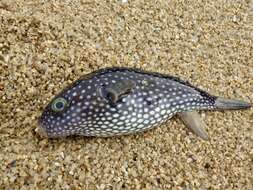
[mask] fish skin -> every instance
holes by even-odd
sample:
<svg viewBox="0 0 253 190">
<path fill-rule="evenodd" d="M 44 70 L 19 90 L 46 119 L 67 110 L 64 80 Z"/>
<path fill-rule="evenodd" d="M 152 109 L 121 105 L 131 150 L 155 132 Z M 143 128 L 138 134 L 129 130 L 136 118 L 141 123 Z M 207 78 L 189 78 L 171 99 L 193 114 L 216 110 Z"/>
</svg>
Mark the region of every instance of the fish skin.
<svg viewBox="0 0 253 190">
<path fill-rule="evenodd" d="M 39 134 L 49 138 L 59 138 L 73 135 L 105 137 L 130 134 L 145 131 L 160 125 L 178 113 L 202 110 L 237 109 L 246 109 L 251 107 L 251 104 L 243 101 L 237 101 L 221 98 L 211 95 L 207 92 L 192 85 L 190 83 L 173 76 L 153 72 L 149 72 L 138 69 L 118 67 L 101 69 L 85 75 L 64 89 L 49 102 L 38 121 Z M 53 111 L 52 104 L 60 98 L 65 99 L 67 103 L 62 111 Z"/>
</svg>

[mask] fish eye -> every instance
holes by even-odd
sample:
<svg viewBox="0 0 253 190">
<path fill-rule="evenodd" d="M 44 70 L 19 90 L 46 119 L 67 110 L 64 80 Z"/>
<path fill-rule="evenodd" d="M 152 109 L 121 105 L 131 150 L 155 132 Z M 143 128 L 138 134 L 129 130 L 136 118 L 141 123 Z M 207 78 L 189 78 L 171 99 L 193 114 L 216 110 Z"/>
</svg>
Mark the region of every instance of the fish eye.
<svg viewBox="0 0 253 190">
<path fill-rule="evenodd" d="M 63 111 L 66 107 L 68 103 L 67 104 L 67 100 L 61 97 L 56 99 L 53 101 L 53 102 L 51 107 L 53 111 L 58 112 Z"/>
</svg>

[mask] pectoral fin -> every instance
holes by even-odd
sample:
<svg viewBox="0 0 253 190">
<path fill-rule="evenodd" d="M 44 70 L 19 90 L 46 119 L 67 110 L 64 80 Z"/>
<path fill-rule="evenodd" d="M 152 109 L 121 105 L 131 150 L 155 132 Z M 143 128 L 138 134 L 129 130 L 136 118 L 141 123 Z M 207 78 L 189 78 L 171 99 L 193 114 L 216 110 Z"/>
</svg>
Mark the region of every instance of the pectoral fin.
<svg viewBox="0 0 253 190">
<path fill-rule="evenodd" d="M 188 127 L 198 136 L 205 140 L 208 140 L 209 138 L 207 133 L 204 128 L 205 124 L 202 120 L 198 112 L 194 111 L 190 111 L 192 112 L 182 112 L 178 114 L 181 119 L 183 120 L 184 124 Z"/>
<path fill-rule="evenodd" d="M 99 95 L 103 97 L 103 98 L 107 100 L 111 103 L 114 104 L 118 102 L 121 99 L 131 93 L 131 92 L 135 86 L 135 82 L 131 80 L 120 80 L 115 83 L 110 84 L 101 88 L 99 88 Z"/>
</svg>

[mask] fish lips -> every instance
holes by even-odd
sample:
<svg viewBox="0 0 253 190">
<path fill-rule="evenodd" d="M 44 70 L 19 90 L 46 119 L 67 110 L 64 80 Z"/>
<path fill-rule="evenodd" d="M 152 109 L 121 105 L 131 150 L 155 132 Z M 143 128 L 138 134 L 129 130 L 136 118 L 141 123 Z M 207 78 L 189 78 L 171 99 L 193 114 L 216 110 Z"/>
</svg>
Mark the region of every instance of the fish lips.
<svg viewBox="0 0 253 190">
<path fill-rule="evenodd" d="M 35 132 L 41 137 L 44 138 L 49 138 L 49 137 L 45 128 L 41 122 L 39 121 L 36 130 L 35 128 Z"/>
</svg>

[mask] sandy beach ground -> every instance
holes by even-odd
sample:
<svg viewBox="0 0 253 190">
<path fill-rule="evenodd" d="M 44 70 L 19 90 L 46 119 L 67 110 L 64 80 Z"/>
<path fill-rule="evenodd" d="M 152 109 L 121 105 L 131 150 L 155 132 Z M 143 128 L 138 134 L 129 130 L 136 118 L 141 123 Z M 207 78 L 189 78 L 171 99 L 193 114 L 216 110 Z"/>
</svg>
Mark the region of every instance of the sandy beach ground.
<svg viewBox="0 0 253 190">
<path fill-rule="evenodd" d="M 0 0 L 0 6 L 0 189 L 6 190 L 47 189 L 85 189 L 89 190 L 132 189 L 180 189 L 184 190 L 199 189 L 241 189 L 248 190 L 253 189 L 253 123 L 253 110 L 226 112 L 203 112 L 201 115 L 206 122 L 210 140 L 205 142 L 192 134 L 178 118 L 174 118 L 161 126 L 142 134 L 113 138 L 88 138 L 80 137 L 55 140 L 42 139 L 34 133 L 38 118 L 48 101 L 63 88 L 82 75 L 100 68 L 111 66 L 128 66 L 177 76 L 216 95 L 253 102 L 253 2 L 248 0 L 236 1 L 232 0 L 204 1 L 174 1 L 170 0 L 156 1 L 137 0 L 131 1 L 56 0 L 52 1 L 40 0 Z"/>
</svg>

